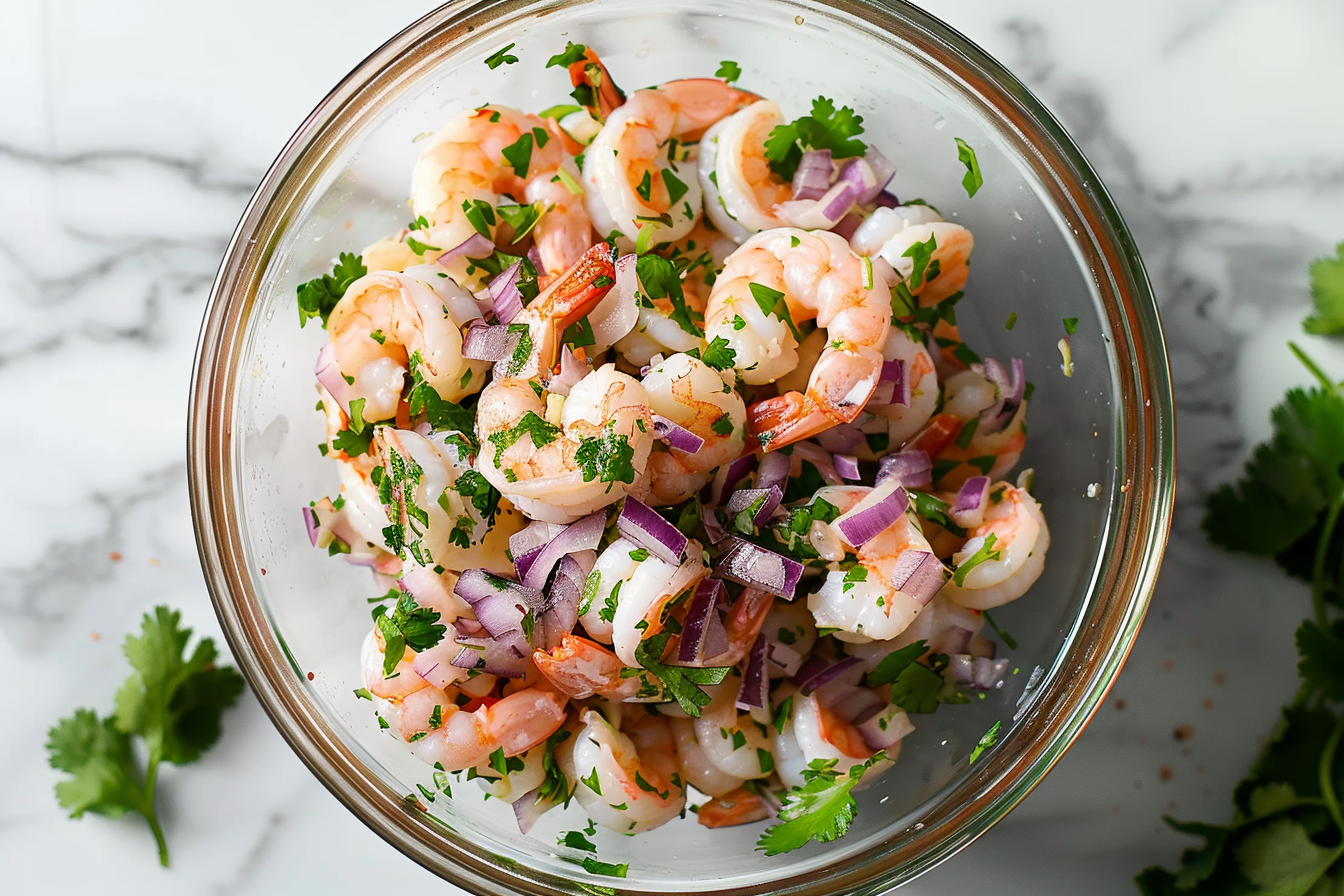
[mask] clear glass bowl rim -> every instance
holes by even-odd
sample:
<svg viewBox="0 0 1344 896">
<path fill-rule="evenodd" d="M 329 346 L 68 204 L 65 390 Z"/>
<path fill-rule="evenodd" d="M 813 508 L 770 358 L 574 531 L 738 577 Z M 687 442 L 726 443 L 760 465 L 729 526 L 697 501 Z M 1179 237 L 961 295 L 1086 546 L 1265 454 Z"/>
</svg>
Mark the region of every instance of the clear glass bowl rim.
<svg viewBox="0 0 1344 896">
<path fill-rule="evenodd" d="M 1174 495 L 1174 414 L 1168 363 L 1156 303 L 1136 246 L 1114 204 L 1083 156 L 1058 122 L 1018 80 L 975 44 L 926 12 L 898 0 L 811 0 L 811 4 L 865 20 L 938 65 L 947 77 L 972 93 L 1033 153 L 1030 160 L 1058 210 L 1075 229 L 1080 250 L 1094 273 L 1108 319 L 1119 375 L 1120 433 L 1112 504 L 1111 547 L 1075 632 L 1090 631 L 1089 638 L 1071 637 L 1060 660 L 1073 686 L 1041 696 L 1011 742 L 997 747 L 915 833 L 891 829 L 885 842 L 842 865 L 755 886 L 699 891 L 707 895 L 879 893 L 926 872 L 973 841 L 1027 795 L 1076 738 L 1101 703 L 1133 644 L 1149 601 L 1169 531 Z M 279 732 L 324 785 L 372 830 L 421 865 L 473 893 L 567 894 L 581 892 L 574 883 L 542 871 L 494 861 L 494 855 L 436 823 L 386 786 L 340 743 L 296 676 L 255 592 L 237 527 L 233 430 L 235 384 L 243 366 L 243 339 L 262 277 L 303 186 L 335 152 L 382 94 L 424 63 L 436 44 L 474 28 L 485 29 L 499 11 L 553 6 L 553 0 L 457 0 L 428 13 L 371 54 L 326 96 L 296 131 L 265 175 L 232 236 L 207 302 L 194 365 L 188 423 L 188 476 L 198 550 L 217 616 L 238 664 Z M 616 893 L 637 892 L 612 881 Z"/>
</svg>

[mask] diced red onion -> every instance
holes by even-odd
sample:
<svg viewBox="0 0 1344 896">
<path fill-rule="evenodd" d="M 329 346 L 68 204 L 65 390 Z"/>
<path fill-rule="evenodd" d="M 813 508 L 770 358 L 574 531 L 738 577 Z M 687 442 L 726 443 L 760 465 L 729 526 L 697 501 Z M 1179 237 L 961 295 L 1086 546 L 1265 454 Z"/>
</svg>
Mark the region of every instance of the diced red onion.
<svg viewBox="0 0 1344 896">
<path fill-rule="evenodd" d="M 896 523 L 906 511 L 908 504 L 908 496 L 898 484 L 889 480 L 878 485 L 854 507 L 839 517 L 831 524 L 851 546 L 859 547 Z"/>
<path fill-rule="evenodd" d="M 536 625 L 540 627 L 540 633 L 534 628 L 533 646 L 549 650 L 559 646 L 564 635 L 572 631 L 578 620 L 578 609 L 583 586 L 596 561 L 596 551 L 590 549 L 573 552 L 560 559 L 548 596 L 547 608 L 536 617 Z"/>
<path fill-rule="evenodd" d="M 833 684 L 828 690 L 826 703 L 831 712 L 841 720 L 855 726 L 860 725 L 877 714 L 888 704 L 887 700 L 870 688 Z"/>
<path fill-rule="evenodd" d="M 805 151 L 796 169 L 792 182 L 792 199 L 797 200 L 815 200 L 821 198 L 830 187 L 833 170 L 832 153 L 830 149 Z"/>
<path fill-rule="evenodd" d="M 973 661 L 972 687 L 984 690 L 990 690 L 1002 687 L 1004 679 L 1010 660 L 1006 658 L 995 660 L 980 657 L 976 657 Z"/>
<path fill-rule="evenodd" d="M 850 481 L 860 481 L 861 477 L 858 465 L 858 461 L 855 456 L 846 454 L 833 454 L 835 468 L 839 476 Z"/>
<path fill-rule="evenodd" d="M 846 180 L 837 182 L 821 197 L 814 200 L 790 200 L 776 204 L 774 211 L 786 224 L 803 229 L 831 230 L 854 205 L 860 190 L 853 182 Z"/>
<path fill-rule="evenodd" d="M 673 449 L 689 454 L 694 454 L 700 451 L 704 444 L 704 439 L 698 435 L 665 417 L 655 413 L 652 417 L 654 433 L 655 437 L 664 441 Z"/>
<path fill-rule="evenodd" d="M 783 677 L 791 677 L 797 674 L 802 665 L 803 657 L 795 648 L 777 641 L 771 640 L 769 644 L 769 659 L 771 664 L 779 669 Z"/>
<path fill-rule="evenodd" d="M 336 360 L 333 344 L 327 341 L 319 352 L 315 367 L 315 376 L 321 385 L 340 406 L 342 411 L 348 413 L 349 407 L 349 400 L 353 395 L 353 388 L 345 379 Z"/>
<path fill-rule="evenodd" d="M 973 676 L 973 659 L 969 654 L 960 653 L 949 656 L 945 673 L 947 680 L 959 685 L 966 685 L 971 683 Z"/>
<path fill-rule="evenodd" d="M 558 373 L 551 375 L 545 384 L 547 391 L 564 396 L 568 396 L 571 389 L 591 371 L 591 366 L 585 361 L 579 361 L 566 343 L 562 346 Z"/>
<path fill-rule="evenodd" d="M 803 569 L 802 565 L 796 561 L 733 536 L 728 542 L 728 548 L 715 565 L 714 574 L 746 585 L 750 585 L 788 600 L 793 600 Z"/>
<path fill-rule="evenodd" d="M 910 406 L 912 400 L 911 389 L 912 385 L 908 380 L 906 363 L 902 358 L 892 361 L 884 361 L 879 382 L 892 382 L 892 394 L 887 403 L 893 405 Z"/>
<path fill-rule="evenodd" d="M 989 659 L 995 658 L 997 651 L 997 646 L 995 642 L 975 632 L 968 640 L 964 651 L 975 657 L 983 657 Z"/>
<path fill-rule="evenodd" d="M 894 746 L 903 738 L 915 730 L 915 726 L 910 721 L 907 713 L 898 707 L 890 706 L 855 727 L 871 750 L 888 750 Z"/>
<path fill-rule="evenodd" d="M 534 244 L 525 255 L 532 264 L 539 277 L 546 275 L 546 269 L 544 265 L 542 256 L 538 246 Z"/>
<path fill-rule="evenodd" d="M 734 516 L 748 510 L 756 501 L 765 498 L 753 517 L 753 525 L 760 526 L 766 523 L 782 501 L 783 494 L 779 485 L 772 485 L 767 488 L 739 489 L 730 496 L 726 506 L 727 513 Z"/>
<path fill-rule="evenodd" d="M 468 569 L 461 574 L 453 591 L 471 606 L 477 622 L 494 638 L 521 626 L 521 619 L 528 608 L 540 609 L 543 605 L 540 591 L 526 587 L 519 583 L 488 574 L 483 569 Z"/>
<path fill-rule="evenodd" d="M 743 710 L 769 706 L 769 679 L 766 671 L 767 643 L 764 634 L 758 634 L 752 648 L 745 659 L 745 664 L 742 671 L 742 682 L 736 700 L 736 707 Z"/>
<path fill-rule="evenodd" d="M 843 217 L 832 229 L 833 232 L 847 240 L 851 239 L 859 226 L 864 220 L 863 216 L 854 212 L 850 212 Z"/>
<path fill-rule="evenodd" d="M 819 446 L 809 441 L 794 443 L 793 450 L 793 456 L 804 462 L 811 464 L 817 471 L 827 485 L 842 485 L 843 481 L 834 467 L 833 455 Z"/>
<path fill-rule="evenodd" d="M 460 257 L 475 258 L 486 258 L 494 252 L 495 248 L 491 240 L 477 232 L 459 245 L 448 250 L 439 256 L 437 262 L 446 267 L 448 262 Z"/>
<path fill-rule="evenodd" d="M 840 424 L 829 428 L 818 434 L 814 439 L 827 451 L 837 453 L 854 453 L 864 442 L 864 435 L 856 424 Z"/>
<path fill-rule="evenodd" d="M 445 637 L 439 644 L 429 650 L 418 653 L 412 661 L 412 668 L 414 672 L 434 687 L 443 690 L 462 677 L 452 662 L 462 648 L 452 637 Z"/>
<path fill-rule="evenodd" d="M 637 296 L 638 286 L 636 265 L 637 255 L 630 254 L 615 260 L 615 285 L 588 316 L 595 342 L 594 350 L 603 350 L 618 341 L 633 329 L 638 320 L 639 308 Z"/>
<path fill-rule="evenodd" d="M 981 411 L 979 417 L 978 432 L 985 434 L 994 434 L 1002 431 L 1012 420 L 1024 400 L 1026 383 L 1022 359 L 1013 357 L 1010 361 L 1011 372 L 995 359 L 986 358 L 982 365 L 973 365 L 973 369 L 995 385 L 998 398 L 992 406 Z"/>
<path fill-rule="evenodd" d="M 303 515 L 306 530 L 312 546 L 317 547 L 319 527 L 319 522 L 316 513 L 312 507 L 306 506 L 301 508 Z"/>
<path fill-rule="evenodd" d="M 711 545 L 716 545 L 728 537 L 728 533 L 719 522 L 713 508 L 704 505 L 701 511 L 702 522 Z"/>
<path fill-rule="evenodd" d="M 921 605 L 926 605 L 938 592 L 943 586 L 950 574 L 946 567 L 932 552 L 907 549 L 898 555 L 891 574 L 891 583 L 895 589 L 909 596 Z"/>
<path fill-rule="evenodd" d="M 512 802 L 512 807 L 517 824 L 521 833 L 527 834 L 543 814 L 553 808 L 556 803 L 540 799 L 540 785 Z"/>
<path fill-rule="evenodd" d="M 915 449 L 908 449 L 882 458 L 879 464 L 879 471 L 875 481 L 880 485 L 889 479 L 893 480 L 903 488 L 912 489 L 928 488 L 932 483 L 932 462 L 927 452 Z"/>
<path fill-rule="evenodd" d="M 946 654 L 950 656 L 968 652 L 975 632 L 960 624 L 954 623 L 930 640 L 930 647 L 934 652 Z"/>
<path fill-rule="evenodd" d="M 463 336 L 462 353 L 464 358 L 494 362 L 510 358 L 519 339 L 519 334 L 509 332 L 509 327 L 503 324 L 491 326 L 477 319 L 469 325 Z"/>
<path fill-rule="evenodd" d="M 488 284 L 496 319 L 501 324 L 509 324 L 524 307 L 521 293 L 516 285 L 520 276 L 522 261 L 520 260 L 501 272 Z"/>
<path fill-rule="evenodd" d="M 623 536 L 666 562 L 675 565 L 680 564 L 689 539 L 673 525 L 646 505 L 632 497 L 627 497 L 621 513 L 617 520 L 617 528 Z"/>
<path fill-rule="evenodd" d="M 725 592 L 722 581 L 714 579 L 705 579 L 699 583 L 688 605 L 678 648 L 677 664 L 687 666 L 704 666 L 706 659 L 726 652 L 729 648 L 728 638 L 718 606 Z"/>
<path fill-rule="evenodd" d="M 982 524 L 990 486 L 989 476 L 972 476 L 962 485 L 948 511 L 948 516 L 958 525 L 964 528 L 972 528 Z"/>
<path fill-rule="evenodd" d="M 490 674 L 508 678 L 521 678 L 526 674 L 527 662 L 531 650 L 519 628 L 498 638 L 459 637 L 456 642 L 462 647 L 450 665 L 466 669 L 480 669 Z"/>
<path fill-rule="evenodd" d="M 898 208 L 900 204 L 898 197 L 890 192 L 884 190 L 878 193 L 873 200 L 875 207 Z"/>
<path fill-rule="evenodd" d="M 790 458 L 778 452 L 770 452 L 763 457 L 759 464 L 756 484 L 756 488 L 767 489 L 773 486 L 783 487 L 788 479 L 790 467 Z"/>
<path fill-rule="evenodd" d="M 830 683 L 840 681 L 853 684 L 862 676 L 863 662 L 859 657 L 846 656 L 834 663 L 815 657 L 808 661 L 794 678 L 793 682 L 805 697 Z M 846 680 L 847 673 L 852 680 Z"/>
<path fill-rule="evenodd" d="M 525 576 L 528 568 L 539 552 L 557 535 L 565 529 L 564 525 L 533 520 L 528 526 L 510 536 L 509 543 L 509 553 L 513 557 L 520 581 Z"/>
<path fill-rule="evenodd" d="M 705 500 L 706 506 L 717 507 L 722 499 L 723 495 L 731 491 L 745 476 L 749 474 L 757 462 L 755 454 L 748 454 L 735 459 L 727 465 L 719 469 L 709 487 Z"/>
<path fill-rule="evenodd" d="M 606 511 L 598 511 L 566 527 L 552 539 L 530 563 L 522 579 L 523 586 L 540 592 L 544 588 L 553 568 L 564 556 L 581 551 L 594 549 L 599 546 L 606 523 Z"/>
<path fill-rule="evenodd" d="M 866 191 L 860 195 L 858 201 L 862 204 L 867 204 L 876 200 L 894 176 L 897 167 L 877 149 L 870 145 L 863 158 L 871 173 L 875 185 L 870 191 Z"/>
</svg>

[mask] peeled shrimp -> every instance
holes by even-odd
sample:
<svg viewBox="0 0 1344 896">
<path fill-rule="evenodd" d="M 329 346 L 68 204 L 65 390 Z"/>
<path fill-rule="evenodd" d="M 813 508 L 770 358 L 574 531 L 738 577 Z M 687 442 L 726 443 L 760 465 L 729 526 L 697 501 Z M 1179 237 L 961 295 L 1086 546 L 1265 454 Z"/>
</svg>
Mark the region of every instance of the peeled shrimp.
<svg viewBox="0 0 1344 896">
<path fill-rule="evenodd" d="M 573 761 L 578 782 L 574 796 L 592 820 L 610 829 L 624 833 L 638 833 L 653 829 L 680 815 L 685 805 L 685 786 L 678 772 L 675 747 L 666 719 L 641 712 L 634 714 L 619 731 L 595 710 L 584 709 L 579 716 L 584 726 L 575 739 Z"/>
<path fill-rule="evenodd" d="M 1023 401 L 1011 420 L 998 433 L 981 432 L 978 419 L 981 411 L 990 408 L 999 399 L 995 385 L 975 370 L 965 370 L 948 377 L 943 384 L 944 406 L 912 441 L 910 447 L 925 451 L 938 460 L 963 461 L 960 465 L 944 472 L 937 484 L 944 490 L 954 491 L 971 476 L 987 475 L 994 479 L 1005 476 L 1017 463 L 1025 446 L 1027 401 Z M 959 443 L 963 430 L 975 420 L 975 429 L 964 445 Z"/>
<path fill-rule="evenodd" d="M 939 214 L 929 206 L 907 206 L 898 208 L 879 208 L 856 229 L 852 241 L 855 250 L 866 256 L 879 257 L 887 262 L 924 306 L 936 304 L 963 289 L 969 274 L 969 259 L 974 243 L 971 232 L 959 224 L 944 222 Z M 932 256 L 916 283 L 913 278 L 915 262 L 911 249 L 917 243 L 927 243 L 933 239 Z"/>
<path fill-rule="evenodd" d="M 881 370 L 883 349 L 890 326 L 890 301 L 884 283 L 837 234 L 781 228 L 751 236 L 727 261 L 712 291 L 706 311 L 706 340 L 724 339 L 735 354 L 734 365 L 746 382 L 756 384 L 773 382 L 798 365 L 797 340 L 782 315 L 791 315 L 794 325 L 815 317 L 829 340 L 813 370 L 806 393 L 791 392 L 754 404 L 747 413 L 753 433 L 765 448 L 776 448 L 816 434 L 835 424 L 852 422 L 875 391 Z M 779 292 L 784 309 L 769 303 Z"/>
<path fill-rule="evenodd" d="M 431 224 L 420 239 L 438 248 L 425 254 L 427 261 L 463 243 L 478 231 L 465 210 L 480 201 L 491 206 L 491 215 L 483 219 L 493 240 L 498 224 L 493 211 L 504 194 L 521 203 L 540 202 L 545 208 L 532 233 L 546 272 L 562 271 L 574 264 L 591 243 L 591 229 L 582 198 L 565 187 L 566 182 L 577 185 L 578 171 L 565 147 L 565 141 L 554 122 L 504 106 L 488 105 L 459 113 L 427 142 L 416 164 L 411 191 L 413 212 Z M 444 267 L 459 283 L 476 288 L 484 272 L 466 273 L 472 266 L 469 258 L 456 257 Z M 528 159 L 525 172 L 521 176 L 503 152 L 504 148 L 520 146 L 526 144 Z"/>
<path fill-rule="evenodd" d="M 624 538 L 617 538 L 600 554 L 585 586 L 586 602 L 580 604 L 580 624 L 591 638 L 604 644 L 610 644 L 612 640 L 612 626 L 620 591 L 634 575 L 639 565 L 638 546 Z"/>
<path fill-rule="evenodd" d="M 487 363 L 463 358 L 461 328 L 482 315 L 471 295 L 431 266 L 417 266 L 400 273 L 372 272 L 352 283 L 329 315 L 327 328 L 341 375 L 355 380 L 347 392 L 348 400 L 363 398 L 362 418 L 369 422 L 395 419 L 412 357 L 416 362 L 415 370 L 444 400 L 455 401 L 482 388 Z"/>
<path fill-rule="evenodd" d="M 453 701 L 439 704 L 441 725 L 410 745 L 412 752 L 428 763 L 440 762 L 445 770 L 452 771 L 486 764 L 494 751 L 502 749 L 506 757 L 522 754 L 541 744 L 562 725 L 566 717 L 566 697 L 544 683 L 519 690 L 472 711 L 457 707 Z"/>
<path fill-rule="evenodd" d="M 991 489 L 988 507 L 982 524 L 969 530 L 967 542 L 952 558 L 954 567 L 964 563 L 984 547 L 990 538 L 994 537 L 990 556 L 967 571 L 960 586 L 950 579 L 939 593 L 960 606 L 981 610 L 994 608 L 1020 597 L 1036 580 L 1043 570 L 1050 539 L 1048 527 L 1039 505 L 1026 490 L 1004 483 L 996 483 Z"/>
<path fill-rule="evenodd" d="M 664 699 L 662 689 L 649 674 L 622 676 L 622 670 L 626 668 L 613 652 L 590 640 L 566 633 L 563 637 L 561 644 L 549 651 L 539 649 L 533 652 L 534 663 L 542 674 L 560 691 L 573 699 L 586 699 L 596 695 L 623 702 L 650 702 Z"/>
<path fill-rule="evenodd" d="M 792 199 L 791 185 L 774 182 L 764 150 L 765 142 L 773 128 L 784 123 L 778 104 L 770 100 L 760 100 L 718 122 L 708 130 L 701 141 L 698 166 L 700 185 L 705 198 L 705 213 L 719 231 L 739 243 L 755 232 L 787 226 L 773 211 L 775 204 Z"/>
<path fill-rule="evenodd" d="M 694 167 L 677 148 L 754 98 L 716 79 L 683 79 L 632 93 L 623 105 L 613 111 L 586 151 L 583 175 L 588 213 L 598 234 L 617 233 L 617 243 L 625 252 L 634 249 L 641 227 L 654 229 L 646 245 L 667 243 L 688 234 L 701 214 L 701 193 Z"/>
<path fill-rule="evenodd" d="M 732 777 L 747 780 L 767 777 L 773 770 L 773 764 L 770 760 L 768 726 L 758 723 L 750 715 L 738 711 L 735 701 L 742 680 L 733 674 L 722 684 L 704 689 L 713 699 L 693 723 L 697 745 L 706 758 L 721 772 Z"/>
<path fill-rule="evenodd" d="M 651 411 L 683 427 L 705 441 L 697 452 L 689 453 L 662 443 L 650 454 L 646 475 L 652 503 L 672 505 L 685 501 L 707 484 L 715 469 L 741 456 L 745 443 L 746 408 L 740 396 L 725 384 L 717 372 L 700 360 L 685 354 L 676 354 L 655 365 L 641 382 L 648 393 Z"/>
</svg>

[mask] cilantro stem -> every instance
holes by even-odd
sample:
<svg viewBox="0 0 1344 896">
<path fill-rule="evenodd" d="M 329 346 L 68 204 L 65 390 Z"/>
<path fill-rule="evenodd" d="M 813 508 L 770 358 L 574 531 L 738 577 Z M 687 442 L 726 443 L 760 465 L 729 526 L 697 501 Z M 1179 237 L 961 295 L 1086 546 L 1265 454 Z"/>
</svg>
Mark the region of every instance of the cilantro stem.
<svg viewBox="0 0 1344 896">
<path fill-rule="evenodd" d="M 1317 545 L 1313 566 L 1312 589 L 1312 600 L 1313 614 L 1317 623 L 1323 629 L 1329 629 L 1329 624 L 1325 604 L 1325 567 L 1335 528 L 1341 509 L 1344 505 L 1344 491 L 1335 495 L 1329 504 L 1321 535 Z"/>
<path fill-rule="evenodd" d="M 1344 833 L 1344 817 L 1335 793 L 1332 775 L 1335 757 L 1341 738 L 1344 733 L 1344 715 L 1336 722 L 1329 738 L 1323 750 L 1318 769 L 1319 784 L 1328 809 L 1338 830 Z"/>
<path fill-rule="evenodd" d="M 1296 343 L 1289 341 L 1287 345 L 1297 358 L 1317 380 L 1327 392 L 1333 391 L 1336 386 L 1316 363 L 1310 359 Z"/>
<path fill-rule="evenodd" d="M 155 790 L 160 759 L 157 755 L 151 754 L 149 758 L 144 787 L 144 805 L 141 810 L 149 825 L 157 843 L 160 862 L 163 867 L 169 867 L 169 855 L 165 836 L 157 815 L 155 804 Z"/>
</svg>

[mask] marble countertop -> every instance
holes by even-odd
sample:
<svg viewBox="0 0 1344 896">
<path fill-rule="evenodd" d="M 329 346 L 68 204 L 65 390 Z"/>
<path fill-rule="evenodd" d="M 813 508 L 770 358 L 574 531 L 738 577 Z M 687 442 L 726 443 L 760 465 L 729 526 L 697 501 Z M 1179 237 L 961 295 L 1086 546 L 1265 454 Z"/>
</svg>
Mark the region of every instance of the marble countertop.
<svg viewBox="0 0 1344 896">
<path fill-rule="evenodd" d="M 227 717 L 221 745 L 194 767 L 166 771 L 159 799 L 175 861 L 159 869 L 148 833 L 139 820 L 68 822 L 55 804 L 42 748 L 46 727 L 78 704 L 107 707 L 124 670 L 119 641 L 155 602 L 179 606 L 198 631 L 219 636 L 197 562 L 187 498 L 184 452 L 187 386 L 200 315 L 219 257 L 251 191 L 280 146 L 325 91 L 380 42 L 433 5 L 425 0 L 181 4 L 158 0 L 23 0 L 8 6 L 0 40 L 0 198 L 0 405 L 14 432 L 0 455 L 11 473 L 0 482 L 0 677 L 10 682 L 0 734 L 0 859 L 9 893 L 45 893 L 56 879 L 67 890 L 159 894 L 411 891 L 436 880 L 367 831 L 298 763 L 250 695 Z M 1092 160 L 1134 231 L 1162 305 L 1180 412 L 1178 502 L 1171 544 L 1147 623 L 1125 670 L 1088 730 L 1033 795 L 981 840 L 904 891 L 913 894 L 966 893 L 991 883 L 997 893 L 1133 894 L 1132 875 L 1149 863 L 1173 863 L 1185 842 L 1160 824 L 1160 814 L 1214 820 L 1229 815 L 1229 796 L 1294 688 L 1292 630 L 1307 608 L 1307 591 L 1266 565 L 1210 549 L 1198 528 L 1209 487 L 1230 477 L 1266 428 L 1265 411 L 1299 375 L 1283 347 L 1308 303 L 1304 266 L 1344 235 L 1344 123 L 1329 85 L 1344 83 L 1344 6 L 1327 0 L 1202 0 L 1083 4 L 1052 0 L 931 0 L 925 5 L 1004 61 L 1056 113 Z M 1344 356 L 1330 346 L 1312 349 L 1344 372 Z"/>
</svg>

